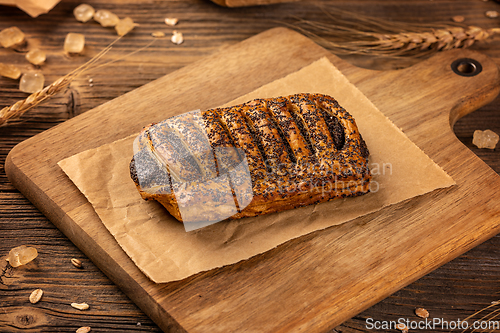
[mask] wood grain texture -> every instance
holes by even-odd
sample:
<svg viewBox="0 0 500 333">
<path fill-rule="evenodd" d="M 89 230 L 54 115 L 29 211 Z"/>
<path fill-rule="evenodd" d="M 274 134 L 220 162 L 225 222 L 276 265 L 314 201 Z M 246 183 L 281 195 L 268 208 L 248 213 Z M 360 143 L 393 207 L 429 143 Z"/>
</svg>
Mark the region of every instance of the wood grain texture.
<svg viewBox="0 0 500 333">
<path fill-rule="evenodd" d="M 494 62 L 479 54 L 465 51 L 447 52 L 405 70 L 380 72 L 358 69 L 329 54 L 304 37 L 285 29 L 273 29 L 148 84 L 22 143 L 13 149 L 6 160 L 6 170 L 12 183 L 26 196 L 164 330 L 195 332 L 234 332 L 256 327 L 262 332 L 299 331 L 319 332 L 329 329 L 495 234 L 500 230 L 498 202 L 470 195 L 482 191 L 495 195 L 500 187 L 500 177 L 460 144 L 452 133 L 450 121 L 457 114 L 464 115 L 494 99 L 500 89 L 498 70 Z M 199 274 L 178 282 L 156 285 L 146 279 L 108 234 L 86 200 L 57 167 L 56 162 L 81 151 L 114 141 L 136 132 L 144 125 L 191 109 L 215 107 L 300 68 L 325 55 L 419 146 L 455 179 L 457 186 L 425 195 L 342 225 L 295 239 L 244 262 Z M 483 71 L 475 77 L 461 77 L 451 71 L 452 60 L 472 57 L 482 63 Z M 206 89 L 207 83 L 215 81 L 211 90 Z M 115 132 L 106 131 L 111 125 L 117 127 Z M 175 95 L 163 94 L 175 88 Z"/>
<path fill-rule="evenodd" d="M 25 268 L 14 271 L 2 269 L 0 288 L 0 331 L 57 332 L 75 331 L 79 326 L 90 325 L 95 331 L 110 332 L 136 331 L 141 332 L 158 332 L 159 328 L 153 323 L 59 231 L 9 183 L 3 170 L 3 163 L 8 151 L 18 143 L 42 131 L 208 55 L 219 49 L 235 43 L 277 25 L 273 20 L 287 20 L 294 16 L 318 20 L 326 20 L 323 13 L 306 2 L 240 9 L 225 9 L 204 1 L 89 1 L 94 7 L 111 9 L 121 16 L 131 16 L 143 26 L 116 47 L 109 58 L 134 50 L 146 44 L 150 31 L 161 30 L 168 32 L 163 22 L 164 17 L 174 15 L 181 18 L 182 29 L 186 38 L 183 46 L 175 47 L 166 42 L 157 43 L 147 50 L 96 73 L 90 73 L 76 81 L 67 92 L 33 110 L 23 118 L 23 123 L 0 130 L 0 255 L 6 254 L 10 248 L 25 242 L 35 244 L 41 253 L 36 263 L 44 269 Z M 425 306 L 432 316 L 451 320 L 462 319 L 498 299 L 500 268 L 498 264 L 500 240 L 497 236 L 399 291 L 337 327 L 338 332 L 371 332 L 365 326 L 365 319 L 396 320 L 401 317 L 414 319 L 414 307 Z M 18 24 L 27 34 L 30 45 L 39 45 L 49 49 L 49 59 L 42 69 L 49 83 L 86 60 L 114 39 L 113 31 L 94 24 L 78 24 L 71 16 L 71 11 L 79 2 L 70 0 L 62 2 L 47 15 L 43 15 L 34 20 L 14 8 L 0 8 L 0 28 Z M 498 10 L 498 5 L 492 1 L 421 1 L 357 0 L 353 1 L 325 1 L 349 10 L 394 20 L 413 22 L 432 22 L 449 19 L 454 15 L 464 15 L 467 23 L 484 27 L 496 27 L 497 21 L 484 17 L 485 10 Z M 454 127 L 455 133 L 464 144 L 498 173 L 500 169 L 499 151 L 479 149 L 471 144 L 473 130 L 490 128 L 500 134 L 499 98 L 489 104 L 459 120 Z M 87 53 L 80 57 L 68 58 L 61 53 L 63 36 L 69 31 L 85 33 L 89 37 Z M 348 57 L 349 62 L 366 68 L 389 69 L 405 67 L 418 61 L 412 60 L 395 61 L 357 57 Z M 11 104 L 26 95 L 17 91 L 17 82 L 0 78 L 0 106 Z M 91 309 L 87 312 L 73 312 L 67 309 L 66 301 L 71 300 L 76 288 L 80 300 L 91 300 Z M 0 48 L 0 61 L 18 63 L 25 70 L 32 68 L 24 62 L 23 54 Z M 32 289 L 38 288 L 42 284 L 47 298 L 35 306 L 28 304 L 26 297 Z M 499 58 L 499 42 L 474 47 L 493 58 Z M 73 270 L 67 260 L 72 257 L 83 258 L 85 266 L 83 271 Z M 89 87 L 89 77 L 94 78 L 94 87 Z M 64 273 L 60 278 L 54 272 Z"/>
</svg>

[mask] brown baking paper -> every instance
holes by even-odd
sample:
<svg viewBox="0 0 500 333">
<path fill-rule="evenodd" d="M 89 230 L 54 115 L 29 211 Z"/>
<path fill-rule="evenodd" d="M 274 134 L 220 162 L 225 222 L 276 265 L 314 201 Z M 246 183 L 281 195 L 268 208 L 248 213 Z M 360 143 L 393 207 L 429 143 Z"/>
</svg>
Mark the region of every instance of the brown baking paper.
<svg viewBox="0 0 500 333">
<path fill-rule="evenodd" d="M 136 135 L 76 155 L 59 162 L 60 166 L 88 199 L 106 227 L 123 249 L 141 270 L 153 281 L 159 283 L 179 280 L 199 272 L 235 263 L 271 249 L 291 239 L 354 219 L 392 204 L 441 188 L 448 187 L 456 183 L 447 174 L 415 145 L 324 57 L 293 74 L 271 83 L 228 104 L 232 105 L 256 98 L 263 98 L 307 92 L 328 94 L 335 97 L 343 107 L 353 115 L 370 151 L 370 166 L 373 175 L 372 192 L 364 196 L 337 200 L 278 213 L 250 218 L 223 221 L 188 233 L 159 203 L 143 201 L 129 175 L 129 163 L 133 155 L 133 141 Z"/>
</svg>

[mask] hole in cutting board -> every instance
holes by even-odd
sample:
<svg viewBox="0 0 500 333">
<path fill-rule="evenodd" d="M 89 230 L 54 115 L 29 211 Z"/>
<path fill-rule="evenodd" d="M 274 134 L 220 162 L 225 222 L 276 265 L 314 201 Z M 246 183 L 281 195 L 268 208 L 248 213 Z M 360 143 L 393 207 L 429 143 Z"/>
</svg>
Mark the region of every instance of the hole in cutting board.
<svg viewBox="0 0 500 333">
<path fill-rule="evenodd" d="M 454 61 L 451 65 L 452 70 L 457 74 L 461 76 L 468 76 L 466 77 L 474 76 L 478 74 L 482 71 L 482 67 L 480 63 L 477 61 L 473 59 L 469 58 L 462 58 Z"/>
</svg>

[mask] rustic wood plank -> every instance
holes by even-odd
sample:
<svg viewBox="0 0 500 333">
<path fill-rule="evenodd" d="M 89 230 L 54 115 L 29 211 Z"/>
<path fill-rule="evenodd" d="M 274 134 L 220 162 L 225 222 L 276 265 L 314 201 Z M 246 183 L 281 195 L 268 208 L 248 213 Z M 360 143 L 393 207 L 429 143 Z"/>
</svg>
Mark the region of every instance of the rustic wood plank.
<svg viewBox="0 0 500 333">
<path fill-rule="evenodd" d="M 6 307 L 2 301 L 2 311 L 11 313 L 10 308 L 34 309 L 21 296 L 20 290 L 27 291 L 33 289 L 53 273 L 67 269 L 66 263 L 54 262 L 52 258 L 62 255 L 69 257 L 82 255 L 67 239 L 26 200 L 22 198 L 8 181 L 2 168 L 6 154 L 15 144 L 73 116 L 91 109 L 120 95 L 225 47 L 272 27 L 276 23 L 263 22 L 263 18 L 284 20 L 293 15 L 314 19 L 322 17 L 321 13 L 305 4 L 281 5 L 241 10 L 222 9 L 207 1 L 157 1 L 141 4 L 119 1 L 90 1 L 94 6 L 113 10 L 121 15 L 141 15 L 141 23 L 148 29 L 166 31 L 162 19 L 170 13 L 175 13 L 188 24 L 183 26 L 185 34 L 197 35 L 196 41 L 188 47 L 186 43 L 181 50 L 173 48 L 167 43 L 153 47 L 145 60 L 125 61 L 94 77 L 94 87 L 89 88 L 87 75 L 72 85 L 79 93 L 80 99 L 75 112 L 65 111 L 70 99 L 61 98 L 57 103 L 50 101 L 24 117 L 24 123 L 0 130 L 0 192 L 9 196 L 0 200 L 0 255 L 5 254 L 25 237 L 37 245 L 40 251 L 53 254 L 42 258 L 54 267 L 46 271 L 30 271 L 33 277 L 32 281 L 16 280 L 7 289 L 0 289 L 0 296 L 12 295 L 12 303 Z M 499 237 L 495 237 L 414 283 L 338 327 L 343 332 L 369 332 L 364 326 L 365 318 L 396 319 L 402 316 L 411 318 L 414 307 L 423 305 L 434 315 L 453 320 L 464 317 L 497 299 L 499 271 L 498 260 Z M 16 9 L 2 7 L 0 11 L 0 28 L 15 24 L 23 24 L 33 45 L 49 45 L 54 58 L 43 67 L 49 82 L 64 74 L 86 60 L 88 56 L 68 59 L 60 55 L 61 41 L 69 30 L 80 31 L 93 35 L 89 56 L 113 40 L 112 33 L 95 25 L 76 24 L 71 17 L 71 9 L 80 2 L 64 1 L 47 15 L 32 19 Z M 159 331 L 151 321 L 115 287 L 108 295 L 110 301 L 102 303 L 97 298 L 93 314 L 77 313 L 71 320 L 63 318 L 74 315 L 64 312 L 59 302 L 50 303 L 53 310 L 44 312 L 31 327 L 33 331 L 70 331 L 87 322 L 97 330 L 111 332 L 134 331 Z M 454 15 L 464 15 L 468 23 L 487 27 L 496 26 L 496 21 L 484 17 L 484 11 L 499 8 L 494 2 L 470 1 L 331 1 L 343 8 L 394 20 L 431 22 L 448 19 Z M 498 173 L 500 169 L 499 151 L 479 150 L 471 145 L 471 134 L 477 128 L 499 127 L 498 109 L 500 104 L 498 100 L 465 117 L 455 125 L 455 130 L 461 140 L 492 167 Z M 17 84 L 1 78 L 0 83 L 0 107 L 12 103 L 26 95 L 16 92 Z M 351 58 L 351 62 L 365 67 L 391 69 L 402 65 L 396 62 Z M 126 52 L 146 44 L 146 34 L 137 30 L 126 45 L 118 45 L 114 50 Z M 84 277 L 103 285 L 110 284 L 109 280 L 89 262 Z M 0 331 L 20 331 L 23 326 L 7 326 L 16 321 L 12 316 L 0 316 Z M 496 41 L 488 45 L 475 48 L 493 57 L 500 58 L 500 50 Z M 0 61 L 4 62 L 8 59 L 23 63 L 22 54 L 6 53 L 6 49 L 0 49 Z M 51 291 L 71 294 L 73 285 L 53 283 Z M 113 303 L 120 304 L 127 302 L 127 310 L 123 312 L 119 305 L 108 313 Z M 77 285 L 82 276 L 69 278 Z M 6 237 L 12 230 L 16 230 L 15 237 Z M 108 74 L 119 74 L 117 85 L 114 77 Z M 4 215 L 4 201 L 9 208 Z M 139 328 L 134 318 L 143 324 Z M 115 319 L 121 317 L 122 325 Z"/>
<path fill-rule="evenodd" d="M 73 154 L 126 136 L 141 129 L 139 115 L 133 110 L 146 109 L 149 123 L 194 107 L 191 95 L 197 95 L 196 103 L 203 109 L 219 105 L 312 62 L 326 53 L 302 36 L 283 29 L 268 31 L 203 61 L 171 74 L 110 102 L 16 147 L 6 161 L 10 178 L 48 217 L 165 330 L 176 327 L 181 331 L 203 332 L 212 329 L 219 331 L 239 331 L 253 324 L 263 331 L 294 330 L 322 331 L 349 318 L 356 313 L 498 232 L 500 226 L 496 218 L 498 208 L 479 197 L 462 198 L 468 194 L 483 191 L 495 195 L 495 188 L 500 188 L 500 177 L 479 162 L 470 151 L 458 144 L 449 127 L 450 111 L 465 114 L 491 101 L 498 93 L 498 69 L 494 63 L 478 53 L 464 52 L 447 52 L 406 70 L 380 73 L 358 69 L 331 56 L 332 61 L 398 126 L 457 181 L 457 187 L 413 199 L 407 208 L 401 203 L 352 222 L 299 238 L 244 262 L 200 274 L 182 281 L 156 285 L 147 280 L 122 252 L 109 235 L 104 235 L 102 225 L 79 191 L 66 180 L 56 165 L 57 161 Z M 483 70 L 477 77 L 467 78 L 456 76 L 449 67 L 452 61 L 462 57 L 471 57 L 482 63 Z M 221 82 L 207 94 L 206 85 L 215 79 Z M 107 124 L 116 124 L 121 130 L 105 133 Z M 165 96 L 160 92 L 177 87 L 175 96 Z M 405 253 L 400 250 L 406 244 L 419 247 Z M 259 47 L 267 51 L 245 59 L 246 54 L 255 54 Z M 387 276 L 388 269 L 399 277 L 394 280 Z M 170 105 L 169 111 L 155 108 L 159 105 Z M 394 236 L 386 239 L 389 223 Z M 64 139 L 64 145 L 53 142 L 56 137 Z M 37 154 L 44 146 L 47 153 L 42 157 Z M 426 80 L 432 73 L 435 78 L 431 84 Z M 258 78 L 250 79 L 251 73 L 259 72 Z M 232 312 L 223 312 L 221 306 L 231 308 Z M 258 275 L 260 280 L 258 288 L 253 282 Z M 489 204 L 490 211 L 480 207 Z M 462 209 L 454 209 L 458 201 Z M 299 282 L 298 276 L 309 278 Z M 300 51 L 302 59 L 294 58 Z"/>
</svg>

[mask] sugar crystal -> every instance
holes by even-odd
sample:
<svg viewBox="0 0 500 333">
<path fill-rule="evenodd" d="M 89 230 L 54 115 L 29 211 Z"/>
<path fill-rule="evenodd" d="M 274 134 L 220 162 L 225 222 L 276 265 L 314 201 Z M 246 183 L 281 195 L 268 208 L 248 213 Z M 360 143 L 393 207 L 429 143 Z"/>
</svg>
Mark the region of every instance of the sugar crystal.
<svg viewBox="0 0 500 333">
<path fill-rule="evenodd" d="M 83 3 L 76 7 L 73 11 L 75 17 L 78 21 L 82 22 L 86 22 L 90 20 L 94 15 L 95 11 L 93 7 L 87 4 Z"/>
<path fill-rule="evenodd" d="M 473 135 L 473 144 L 477 146 L 478 148 L 482 148 L 495 149 L 496 146 L 499 140 L 499 135 L 489 129 L 484 131 L 478 130 L 476 130 Z"/>
<path fill-rule="evenodd" d="M 24 245 L 21 245 L 10 250 L 7 259 L 12 267 L 18 267 L 26 264 L 35 259 L 38 255 L 36 248 L 32 247 L 28 247 Z"/>
<path fill-rule="evenodd" d="M 20 77 L 21 73 L 21 71 L 15 66 L 10 64 L 6 64 L 0 63 L 0 75 L 5 77 L 13 79 L 17 79 Z"/>
<path fill-rule="evenodd" d="M 65 39 L 64 46 L 64 50 L 68 53 L 80 53 L 83 51 L 85 43 L 85 38 L 83 34 L 75 33 L 68 33 Z"/>
<path fill-rule="evenodd" d="M 39 65 L 43 63 L 46 59 L 46 53 L 39 49 L 32 49 L 34 50 L 30 50 L 26 55 L 26 59 L 31 63 L 35 65 Z"/>
<path fill-rule="evenodd" d="M 0 43 L 3 47 L 7 48 L 15 46 L 24 42 L 25 36 L 23 32 L 18 28 L 14 26 L 13 27 L 7 28 L 0 31 Z"/>
<path fill-rule="evenodd" d="M 44 83 L 44 77 L 42 73 L 36 72 L 32 72 L 28 73 L 25 73 L 21 78 L 19 88 L 22 92 L 30 93 L 34 93 L 43 89 Z"/>
<path fill-rule="evenodd" d="M 130 32 L 132 30 L 133 30 L 136 25 L 133 20 L 129 17 L 126 17 L 126 18 L 119 20 L 118 24 L 115 27 L 116 31 L 119 36 L 123 36 Z"/>
<path fill-rule="evenodd" d="M 116 15 L 110 11 L 106 10 L 99 10 L 95 12 L 94 16 L 94 20 L 101 24 L 104 27 L 113 27 L 117 25 L 119 21 L 119 19 L 117 15 Z"/>
</svg>

